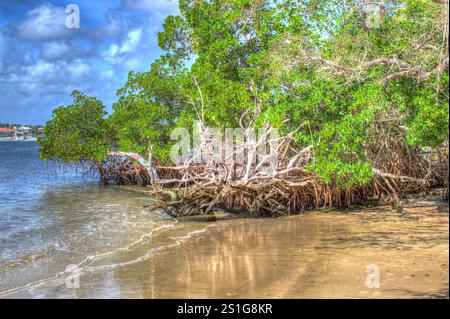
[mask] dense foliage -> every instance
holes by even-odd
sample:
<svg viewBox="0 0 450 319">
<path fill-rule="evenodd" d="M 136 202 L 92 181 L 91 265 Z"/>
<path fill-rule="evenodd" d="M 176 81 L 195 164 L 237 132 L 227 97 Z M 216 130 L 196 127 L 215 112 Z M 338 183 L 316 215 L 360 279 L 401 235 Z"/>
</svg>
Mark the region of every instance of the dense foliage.
<svg viewBox="0 0 450 319">
<path fill-rule="evenodd" d="M 102 102 L 95 98 L 89 97 L 78 91 L 73 91 L 72 96 L 74 101 L 73 104 L 66 107 L 61 106 L 53 110 L 54 119 L 48 122 L 44 129 L 45 137 L 38 139 L 38 143 L 43 147 L 40 150 L 40 157 L 47 160 L 57 159 L 67 163 L 74 163 L 86 161 L 98 162 L 102 160 L 106 157 L 107 153 L 113 146 L 114 137 L 109 122 L 105 117 L 106 113 Z"/>
<path fill-rule="evenodd" d="M 405 0 L 379 1 L 375 7 L 360 0 L 179 0 L 180 16 L 168 16 L 158 37 L 160 47 L 166 52 L 144 73 L 130 73 L 127 84 L 118 91 L 119 100 L 113 105 L 114 113 L 105 119 L 101 102 L 76 92 L 74 105 L 56 109 L 53 120 L 46 125 L 46 139 L 41 140 L 43 158 L 57 157 L 65 161 L 84 159 L 101 159 L 109 147 L 146 154 L 152 144 L 155 158 L 162 162 L 169 162 L 170 131 L 177 126 L 190 128 L 200 109 L 204 109 L 206 125 L 218 127 L 236 127 L 244 109 L 258 115 L 257 126 L 269 124 L 288 132 L 300 127 L 297 136 L 299 146 L 313 145 L 314 158 L 308 167 L 328 182 L 350 187 L 367 181 L 373 176 L 368 149 L 391 138 L 418 148 L 436 147 L 448 143 L 449 110 L 448 105 L 448 3 L 440 0 Z"/>
</svg>

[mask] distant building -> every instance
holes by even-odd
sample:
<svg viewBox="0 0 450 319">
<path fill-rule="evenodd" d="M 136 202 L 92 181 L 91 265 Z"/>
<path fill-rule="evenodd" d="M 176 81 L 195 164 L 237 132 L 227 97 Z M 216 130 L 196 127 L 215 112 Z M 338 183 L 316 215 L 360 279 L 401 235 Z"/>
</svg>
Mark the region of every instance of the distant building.
<svg viewBox="0 0 450 319">
<path fill-rule="evenodd" d="M 24 126 L 20 127 L 19 126 L 16 130 L 16 137 L 20 139 L 26 139 L 30 137 L 32 132 L 32 128 Z"/>
<path fill-rule="evenodd" d="M 33 127 L 14 125 L 16 126 L 8 125 L 5 127 L 0 127 L 0 140 L 29 141 L 36 141 L 38 136 L 42 136 L 43 131 L 39 130 L 40 127 L 33 126 Z M 6 125 L 1 125 L 4 126 Z"/>
<path fill-rule="evenodd" d="M 12 128 L 0 128 L 0 138 L 13 138 L 15 136 L 16 132 L 16 130 Z"/>
</svg>

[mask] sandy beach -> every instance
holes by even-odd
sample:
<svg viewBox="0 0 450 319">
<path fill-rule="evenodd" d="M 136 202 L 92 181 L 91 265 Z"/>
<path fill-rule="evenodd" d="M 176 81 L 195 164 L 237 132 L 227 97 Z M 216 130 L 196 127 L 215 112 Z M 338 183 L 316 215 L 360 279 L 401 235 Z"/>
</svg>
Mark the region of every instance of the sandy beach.
<svg viewBox="0 0 450 319">
<path fill-rule="evenodd" d="M 17 297 L 88 298 L 448 298 L 449 217 L 448 206 L 437 196 L 415 196 L 410 200 L 405 201 L 403 213 L 399 213 L 389 205 L 347 210 L 328 210 L 277 219 L 248 219 L 221 221 L 213 223 L 170 222 L 119 249 L 87 258 L 79 264 L 80 286 L 76 289 L 68 288 L 66 283 L 70 273 L 62 272 L 54 277 L 1 296 L 6 298 Z"/>
</svg>

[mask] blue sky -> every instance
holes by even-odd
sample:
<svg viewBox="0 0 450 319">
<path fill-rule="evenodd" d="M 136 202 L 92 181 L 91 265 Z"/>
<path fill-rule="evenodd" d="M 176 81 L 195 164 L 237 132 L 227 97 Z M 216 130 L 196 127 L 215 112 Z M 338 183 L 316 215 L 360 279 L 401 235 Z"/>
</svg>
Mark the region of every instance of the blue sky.
<svg viewBox="0 0 450 319">
<path fill-rule="evenodd" d="M 161 31 L 164 18 L 178 13 L 178 0 L 73 0 L 69 1 L 9 0 L 0 0 L 0 122 L 10 122 L 28 124 L 43 124 L 51 118 L 52 109 L 63 104 L 71 103 L 70 94 L 73 90 L 81 90 L 102 100 L 110 112 L 112 103 L 116 102 L 116 92 L 126 81 L 128 71 L 147 71 L 154 60 L 161 54 L 157 44 L 157 33 Z M 68 4 L 76 4 L 80 9 L 80 29 L 67 29 L 65 23 L 67 15 L 65 9 Z"/>
</svg>

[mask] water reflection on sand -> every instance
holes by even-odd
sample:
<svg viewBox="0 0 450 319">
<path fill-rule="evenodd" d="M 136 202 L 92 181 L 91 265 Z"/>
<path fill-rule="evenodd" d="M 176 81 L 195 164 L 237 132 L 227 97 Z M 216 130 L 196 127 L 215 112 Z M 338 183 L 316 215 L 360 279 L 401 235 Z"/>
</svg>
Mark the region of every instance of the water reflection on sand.
<svg viewBox="0 0 450 319">
<path fill-rule="evenodd" d="M 214 224 L 180 223 L 159 232 L 140 245 L 90 264 L 82 274 L 80 289 L 70 290 L 60 283 L 49 284 L 41 288 L 42 296 L 86 298 L 98 297 L 135 298 L 369 298 L 448 297 L 448 262 L 449 252 L 448 207 L 431 200 L 419 199 L 408 203 L 401 215 L 388 206 L 340 212 L 320 212 L 280 219 L 250 219 L 219 222 Z M 366 267 L 372 264 L 380 269 L 380 289 L 369 289 L 366 285 Z M 28 296 L 24 291 L 15 296 Z"/>
<path fill-rule="evenodd" d="M 448 215 L 442 216 L 438 213 L 429 212 L 424 216 L 417 217 L 420 209 L 408 209 L 406 218 L 390 212 L 384 218 L 379 215 L 388 213 L 381 208 L 361 213 L 356 212 L 346 215 L 329 215 L 319 214 L 274 221 L 242 221 L 211 230 L 209 235 L 195 242 L 190 242 L 180 251 L 171 251 L 140 266 L 140 270 L 146 272 L 147 283 L 144 289 L 144 297 L 236 297 L 241 298 L 365 297 L 448 296 Z M 367 264 L 377 264 L 381 272 L 381 289 L 368 289 L 365 285 Z"/>
</svg>

